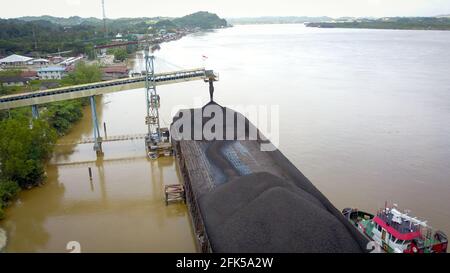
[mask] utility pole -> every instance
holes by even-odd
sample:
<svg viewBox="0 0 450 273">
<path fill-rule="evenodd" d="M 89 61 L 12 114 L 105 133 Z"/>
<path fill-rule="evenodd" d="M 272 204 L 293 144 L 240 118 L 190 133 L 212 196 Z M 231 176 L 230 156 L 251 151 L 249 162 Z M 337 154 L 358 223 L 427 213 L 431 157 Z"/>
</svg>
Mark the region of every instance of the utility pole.
<svg viewBox="0 0 450 273">
<path fill-rule="evenodd" d="M 102 4 L 103 16 L 104 34 L 105 38 L 107 37 L 106 20 L 105 4 L 105 0 L 102 0 Z"/>
<path fill-rule="evenodd" d="M 37 47 L 38 48 L 36 36 L 35 25 L 36 24 L 32 23 L 32 31 L 34 43 L 34 50 L 37 51 Z"/>
</svg>

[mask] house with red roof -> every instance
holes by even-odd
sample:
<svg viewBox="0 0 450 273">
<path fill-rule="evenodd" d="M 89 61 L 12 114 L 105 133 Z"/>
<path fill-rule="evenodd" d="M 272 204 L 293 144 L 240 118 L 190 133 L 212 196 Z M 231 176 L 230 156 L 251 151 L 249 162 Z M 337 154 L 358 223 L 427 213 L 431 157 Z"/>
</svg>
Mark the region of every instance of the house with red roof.
<svg viewBox="0 0 450 273">
<path fill-rule="evenodd" d="M 127 78 L 129 75 L 129 69 L 125 66 L 108 66 L 110 67 L 106 67 L 102 68 L 102 74 L 103 72 L 102 80 L 110 80 L 123 78 Z"/>
</svg>

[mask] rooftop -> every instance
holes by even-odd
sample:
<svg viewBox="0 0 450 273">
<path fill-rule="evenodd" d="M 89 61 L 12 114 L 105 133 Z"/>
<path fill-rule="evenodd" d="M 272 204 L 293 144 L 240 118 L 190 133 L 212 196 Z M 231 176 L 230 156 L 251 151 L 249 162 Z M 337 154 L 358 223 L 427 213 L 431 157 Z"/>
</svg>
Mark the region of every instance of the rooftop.
<svg viewBox="0 0 450 273">
<path fill-rule="evenodd" d="M 18 55 L 14 54 L 2 59 L 0 59 L 0 63 L 11 63 L 22 62 L 26 62 L 34 59 L 29 57 Z"/>
<path fill-rule="evenodd" d="M 112 66 L 103 68 L 102 67 L 102 71 L 105 73 L 128 73 L 129 71 L 127 67 L 125 66 Z"/>
<path fill-rule="evenodd" d="M 38 69 L 38 72 L 63 72 L 67 69 L 65 67 L 57 66 L 52 66 L 48 67 L 43 67 Z"/>
<path fill-rule="evenodd" d="M 22 71 L 21 74 L 22 77 L 35 77 L 37 76 L 37 72 L 32 70 L 27 70 L 29 71 Z"/>
<path fill-rule="evenodd" d="M 49 62 L 49 60 L 41 58 L 39 59 L 33 59 L 32 62 Z"/>
<path fill-rule="evenodd" d="M 4 77 L 0 77 L 0 82 L 12 83 L 13 82 L 27 82 L 28 80 L 23 77 L 19 76 L 6 76 Z"/>
</svg>

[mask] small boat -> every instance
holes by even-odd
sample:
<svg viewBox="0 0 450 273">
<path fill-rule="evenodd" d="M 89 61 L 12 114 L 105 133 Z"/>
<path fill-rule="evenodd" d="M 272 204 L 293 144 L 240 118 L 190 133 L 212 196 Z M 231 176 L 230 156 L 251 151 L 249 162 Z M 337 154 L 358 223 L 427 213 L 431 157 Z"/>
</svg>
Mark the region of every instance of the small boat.
<svg viewBox="0 0 450 273">
<path fill-rule="evenodd" d="M 384 252 L 391 253 L 447 253 L 448 237 L 441 231 L 434 231 L 426 222 L 409 215 L 410 211 L 400 212 L 395 204 L 389 208 L 386 204 L 385 208 L 381 209 L 374 215 L 357 209 L 345 208 L 342 213 L 360 232 L 378 245 Z"/>
</svg>

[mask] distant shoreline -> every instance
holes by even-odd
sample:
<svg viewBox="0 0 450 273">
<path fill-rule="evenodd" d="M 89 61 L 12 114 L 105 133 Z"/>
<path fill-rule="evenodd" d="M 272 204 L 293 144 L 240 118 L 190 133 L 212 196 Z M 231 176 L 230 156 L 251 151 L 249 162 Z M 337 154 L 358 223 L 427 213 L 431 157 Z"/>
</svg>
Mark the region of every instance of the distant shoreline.
<svg viewBox="0 0 450 273">
<path fill-rule="evenodd" d="M 338 25 L 339 23 L 336 24 L 336 26 L 312 26 L 307 24 L 309 23 L 244 23 L 240 24 L 236 24 L 232 26 L 237 26 L 264 25 L 301 25 L 307 27 L 313 28 L 336 29 L 357 29 L 378 30 L 410 30 L 431 31 L 450 31 L 450 29 L 428 28 L 396 28 L 392 27 L 392 28 L 370 27 L 351 27 Z"/>
<path fill-rule="evenodd" d="M 273 17 L 251 18 L 240 18 L 228 19 L 230 23 L 237 25 L 262 24 L 303 24 L 308 27 L 327 28 L 342 28 L 365 29 L 378 29 L 401 30 L 434 30 L 445 31 L 450 30 L 450 16 L 443 16 L 441 17 L 396 17 L 374 18 L 362 18 L 344 17 L 340 18 L 318 17 Z"/>
<path fill-rule="evenodd" d="M 402 30 L 433 30 L 446 31 L 450 30 L 450 18 L 384 18 L 386 19 L 368 20 L 351 21 L 343 22 L 315 22 L 305 23 L 305 26 L 309 27 L 326 28 L 341 28 L 364 29 L 379 29 Z"/>
<path fill-rule="evenodd" d="M 303 24 L 307 27 L 315 28 L 342 29 L 362 29 L 381 30 L 412 30 L 431 31 L 450 31 L 450 29 L 432 28 L 399 28 L 391 27 L 393 28 L 375 27 L 369 27 L 365 26 L 357 27 L 343 26 L 339 25 L 331 26 L 313 26 L 305 24 Z"/>
</svg>

